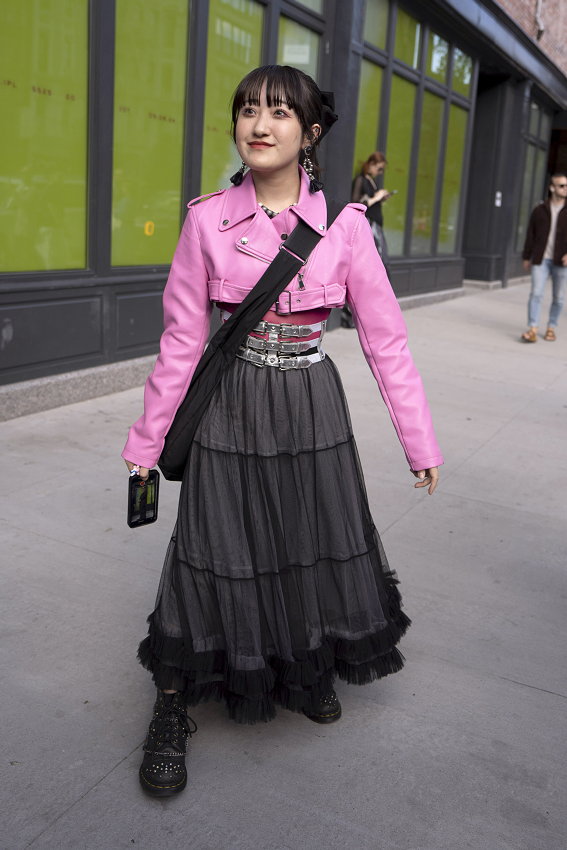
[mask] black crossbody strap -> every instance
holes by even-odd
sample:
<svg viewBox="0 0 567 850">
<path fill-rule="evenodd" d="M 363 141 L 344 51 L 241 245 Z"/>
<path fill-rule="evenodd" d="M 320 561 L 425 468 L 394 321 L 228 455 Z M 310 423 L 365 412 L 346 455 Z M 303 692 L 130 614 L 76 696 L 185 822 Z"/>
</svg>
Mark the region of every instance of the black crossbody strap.
<svg viewBox="0 0 567 850">
<path fill-rule="evenodd" d="M 159 465 L 165 477 L 170 480 L 181 480 L 194 434 L 226 367 L 232 363 L 242 342 L 276 301 L 283 290 L 306 263 L 312 251 L 323 236 L 323 232 L 318 233 L 300 219 L 293 231 L 282 244 L 278 253 L 251 291 L 212 337 L 195 370 L 186 396 L 179 407 L 168 432 Z M 344 206 L 332 201 L 327 204 L 327 231 Z"/>
</svg>

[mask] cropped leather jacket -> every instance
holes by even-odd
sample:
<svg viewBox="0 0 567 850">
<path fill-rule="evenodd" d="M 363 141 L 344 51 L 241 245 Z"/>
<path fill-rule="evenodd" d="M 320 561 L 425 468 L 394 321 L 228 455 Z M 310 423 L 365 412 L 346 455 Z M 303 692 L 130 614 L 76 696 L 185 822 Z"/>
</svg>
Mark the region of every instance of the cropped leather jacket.
<svg viewBox="0 0 567 850">
<path fill-rule="evenodd" d="M 167 431 L 184 396 L 207 341 L 213 302 L 237 305 L 254 286 L 276 254 L 285 235 L 291 232 L 299 217 L 323 235 L 304 267 L 284 290 L 274 308 L 283 320 L 293 312 L 342 306 L 346 299 L 352 311 L 362 348 L 386 404 L 411 469 L 421 470 L 442 464 L 443 460 L 436 440 L 422 382 L 408 349 L 405 323 L 376 248 L 363 205 L 349 203 L 326 232 L 326 203 L 323 193 L 310 194 L 307 174 L 301 169 L 301 187 L 299 201 L 272 221 L 258 205 L 250 173 L 241 184 L 190 203 L 163 296 L 164 328 L 156 364 L 144 387 L 144 413 L 131 428 L 122 457 L 150 469 L 159 459 Z"/>
</svg>

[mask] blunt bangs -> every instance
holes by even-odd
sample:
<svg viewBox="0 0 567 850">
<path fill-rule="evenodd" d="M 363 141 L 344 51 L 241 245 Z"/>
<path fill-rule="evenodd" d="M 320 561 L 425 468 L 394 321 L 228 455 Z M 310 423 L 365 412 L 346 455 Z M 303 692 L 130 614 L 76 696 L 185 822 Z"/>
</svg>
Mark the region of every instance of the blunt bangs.
<svg viewBox="0 0 567 850">
<path fill-rule="evenodd" d="M 232 134 L 234 138 L 236 124 L 241 108 L 246 105 L 259 105 L 262 88 L 266 83 L 266 95 L 268 107 L 285 105 L 294 111 L 304 131 L 308 131 L 309 123 L 306 116 L 309 111 L 309 95 L 296 69 L 288 66 L 268 65 L 253 70 L 241 81 L 234 94 L 232 102 Z"/>
</svg>

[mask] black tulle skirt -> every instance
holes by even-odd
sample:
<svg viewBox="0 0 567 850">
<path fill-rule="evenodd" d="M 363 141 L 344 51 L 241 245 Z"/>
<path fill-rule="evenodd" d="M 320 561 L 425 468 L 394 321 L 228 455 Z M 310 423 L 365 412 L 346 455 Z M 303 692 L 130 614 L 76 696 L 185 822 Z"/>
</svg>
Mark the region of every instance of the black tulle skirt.
<svg viewBox="0 0 567 850">
<path fill-rule="evenodd" d="M 167 552 L 155 609 L 149 618 L 149 634 L 139 647 L 140 662 L 151 671 L 158 687 L 182 690 L 190 705 L 212 698 L 225 701 L 231 718 L 247 724 L 274 718 L 276 704 L 295 711 L 310 710 L 331 685 L 336 675 L 350 683 L 363 684 L 401 669 L 404 660 L 396 645 L 411 622 L 401 609 L 400 595 L 371 516 L 343 389 L 336 367 L 328 357 L 307 369 L 286 372 L 270 367 L 260 368 L 238 359 L 229 367 L 198 429 L 182 483 L 177 524 Z"/>
</svg>

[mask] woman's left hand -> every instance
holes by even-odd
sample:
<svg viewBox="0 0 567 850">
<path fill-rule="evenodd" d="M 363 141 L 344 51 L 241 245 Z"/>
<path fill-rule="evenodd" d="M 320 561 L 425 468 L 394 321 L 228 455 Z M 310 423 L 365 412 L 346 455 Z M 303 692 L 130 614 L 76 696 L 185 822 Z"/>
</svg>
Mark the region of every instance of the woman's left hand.
<svg viewBox="0 0 567 850">
<path fill-rule="evenodd" d="M 372 206 L 374 203 L 378 203 L 384 200 L 390 193 L 385 189 L 379 189 L 368 201 L 368 206 Z"/>
<path fill-rule="evenodd" d="M 433 467 L 425 470 L 413 471 L 413 474 L 420 480 L 413 486 L 416 488 L 428 487 L 428 494 L 432 496 L 437 486 L 439 478 L 439 472 L 438 467 Z"/>
</svg>

